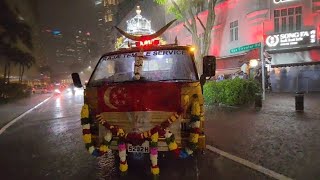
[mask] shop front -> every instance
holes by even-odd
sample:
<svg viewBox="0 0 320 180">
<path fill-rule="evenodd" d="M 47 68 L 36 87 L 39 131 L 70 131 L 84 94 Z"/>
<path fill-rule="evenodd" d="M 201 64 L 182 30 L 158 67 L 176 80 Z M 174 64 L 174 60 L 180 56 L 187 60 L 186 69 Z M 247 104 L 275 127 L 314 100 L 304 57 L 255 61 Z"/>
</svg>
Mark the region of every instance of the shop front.
<svg viewBox="0 0 320 180">
<path fill-rule="evenodd" d="M 260 49 L 256 47 L 256 49 L 251 50 L 244 53 L 226 57 L 218 57 L 216 62 L 217 66 L 216 74 L 219 75 L 223 75 L 226 77 L 230 77 L 233 75 L 241 74 L 242 73 L 246 73 L 249 77 L 253 77 L 255 72 L 255 67 L 259 65 L 257 64 L 253 66 L 252 67 L 252 62 L 254 61 L 258 63 L 259 63 L 259 53 Z"/>
<path fill-rule="evenodd" d="M 287 33 L 273 34 L 266 36 L 266 51 L 270 54 L 271 58 L 271 68 L 269 74 L 272 90 L 274 92 L 307 92 L 320 91 L 320 47 L 317 41 L 316 35 L 317 35 L 316 29 L 311 29 L 307 30 L 303 30 L 294 32 Z"/>
</svg>

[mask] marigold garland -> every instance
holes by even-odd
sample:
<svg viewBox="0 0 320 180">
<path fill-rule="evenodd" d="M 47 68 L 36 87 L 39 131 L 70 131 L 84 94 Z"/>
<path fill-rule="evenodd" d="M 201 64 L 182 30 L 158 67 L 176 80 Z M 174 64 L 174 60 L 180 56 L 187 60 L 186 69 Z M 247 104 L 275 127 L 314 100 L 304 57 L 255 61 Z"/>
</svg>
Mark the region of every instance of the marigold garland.
<svg viewBox="0 0 320 180">
<path fill-rule="evenodd" d="M 85 104 L 82 108 L 81 113 L 81 123 L 83 131 L 83 139 L 85 143 L 85 145 L 90 154 L 97 157 L 98 156 L 100 156 L 104 154 L 110 150 L 109 148 L 111 140 L 112 140 L 112 135 L 111 133 L 107 133 L 102 144 L 101 143 L 100 147 L 95 147 L 93 143 L 92 142 L 91 126 L 89 125 L 92 123 L 92 119 L 89 118 L 89 110 L 88 105 Z"/>
<path fill-rule="evenodd" d="M 183 149 L 179 149 L 176 142 L 175 143 L 175 138 L 173 134 L 168 130 L 167 130 L 165 134 L 166 142 L 170 151 L 173 151 L 176 156 L 182 158 L 186 158 L 189 156 L 193 154 L 193 153 L 197 148 L 200 132 L 201 134 L 200 125 L 200 112 L 201 110 L 198 95 L 194 94 L 193 97 L 193 102 L 191 108 L 191 114 L 190 125 L 188 125 L 192 128 L 190 129 L 189 142 L 187 147 Z"/>
<path fill-rule="evenodd" d="M 118 145 L 119 156 L 120 160 L 120 164 L 119 168 L 121 172 L 126 172 L 128 169 L 128 165 L 126 159 L 126 144 L 123 142 L 119 142 Z"/>
<path fill-rule="evenodd" d="M 178 148 L 174 135 L 168 129 L 171 124 L 177 120 L 180 116 L 181 112 L 174 113 L 174 114 L 160 124 L 149 130 L 141 133 L 125 133 L 125 131 L 117 126 L 110 125 L 107 121 L 105 121 L 101 115 L 97 115 L 96 117 L 101 124 L 109 131 L 105 136 L 103 142 L 99 147 L 95 147 L 92 141 L 92 135 L 90 129 L 90 124 L 93 124 L 92 120 L 89 116 L 89 109 L 88 105 L 84 105 L 81 111 L 81 122 L 83 129 L 83 139 L 90 154 L 96 156 L 100 156 L 111 150 L 109 148 L 113 136 L 114 137 L 119 137 L 118 143 L 118 147 L 120 162 L 119 168 L 121 172 L 126 172 L 128 169 L 128 165 L 126 157 L 127 156 L 126 149 L 126 143 L 130 143 L 133 145 L 141 145 L 144 141 L 149 140 L 150 142 L 150 149 L 151 171 L 152 175 L 159 175 L 160 171 L 158 164 L 158 142 L 159 136 L 164 136 L 169 149 L 171 151 L 178 157 L 182 158 L 186 158 L 192 154 L 197 149 L 197 145 L 199 140 L 199 134 L 201 133 L 200 126 L 200 104 L 197 95 L 193 95 L 194 100 L 191 107 L 190 129 L 189 142 L 187 147 L 183 149 Z"/>
<path fill-rule="evenodd" d="M 150 155 L 151 165 L 152 163 L 151 168 L 151 173 L 154 175 L 159 175 L 160 171 L 159 167 L 158 166 L 158 143 L 159 133 L 157 132 L 155 133 L 151 136 L 150 149 Z"/>
</svg>

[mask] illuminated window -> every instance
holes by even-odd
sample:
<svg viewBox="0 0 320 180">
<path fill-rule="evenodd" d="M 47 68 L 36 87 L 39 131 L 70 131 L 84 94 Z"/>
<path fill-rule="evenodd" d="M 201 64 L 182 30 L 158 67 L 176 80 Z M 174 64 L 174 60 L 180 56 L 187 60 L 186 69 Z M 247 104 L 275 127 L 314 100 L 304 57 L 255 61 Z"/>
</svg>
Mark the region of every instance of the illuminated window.
<svg viewBox="0 0 320 180">
<path fill-rule="evenodd" d="M 238 40 L 238 19 L 237 21 L 231 22 L 230 25 L 230 41 L 234 41 Z"/>
<path fill-rule="evenodd" d="M 108 0 L 108 4 L 111 5 L 117 5 L 118 4 L 118 0 Z"/>
<path fill-rule="evenodd" d="M 106 14 L 105 17 L 105 22 L 111 22 L 113 19 L 113 14 Z"/>
<path fill-rule="evenodd" d="M 112 21 L 113 17 L 112 19 L 113 15 L 111 14 L 108 15 L 108 20 L 109 22 Z"/>
<path fill-rule="evenodd" d="M 274 10 L 274 31 L 277 32 L 285 32 L 289 31 L 291 32 L 297 30 L 301 30 L 302 22 L 302 8 L 301 6 L 299 7 L 282 9 L 278 10 Z"/>
</svg>

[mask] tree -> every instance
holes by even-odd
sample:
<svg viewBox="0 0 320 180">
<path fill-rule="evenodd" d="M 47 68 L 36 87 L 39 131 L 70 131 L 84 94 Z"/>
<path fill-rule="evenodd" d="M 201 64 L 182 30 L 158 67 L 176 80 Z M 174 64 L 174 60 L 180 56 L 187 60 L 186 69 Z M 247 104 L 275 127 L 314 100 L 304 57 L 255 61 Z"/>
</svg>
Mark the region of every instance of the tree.
<svg viewBox="0 0 320 180">
<path fill-rule="evenodd" d="M 192 38 L 192 42 L 196 50 L 195 54 L 197 67 L 200 74 L 202 73 L 202 57 L 209 54 L 209 50 L 211 43 L 211 37 L 212 29 L 214 25 L 216 15 L 214 10 L 217 0 L 153 0 L 161 5 L 165 6 L 168 12 L 175 15 L 177 19 L 181 19 L 184 23 L 184 27 L 191 33 Z M 203 8 L 207 2 L 208 8 L 208 13 L 206 23 L 202 22 L 198 15 L 200 10 Z M 200 26 L 201 29 L 202 27 L 204 32 L 202 38 L 198 31 L 200 29 L 196 26 Z"/>
<path fill-rule="evenodd" d="M 23 54 L 17 54 L 17 56 L 18 60 L 15 61 L 16 63 L 19 67 L 19 82 L 22 83 L 23 76 L 25 71 L 25 68 L 30 69 L 33 64 L 35 63 L 35 59 L 31 54 L 22 52 L 18 52 Z"/>
<path fill-rule="evenodd" d="M 9 6 L 6 1 L 0 1 L 0 10 L 1 14 L 0 19 L 0 63 L 4 64 L 4 83 L 9 83 L 11 64 L 20 64 L 24 67 L 20 69 L 24 72 L 24 68 L 30 66 L 34 63 L 34 59 L 32 55 L 33 44 L 32 41 L 32 34 L 30 26 L 26 22 L 22 21 L 14 11 Z"/>
</svg>

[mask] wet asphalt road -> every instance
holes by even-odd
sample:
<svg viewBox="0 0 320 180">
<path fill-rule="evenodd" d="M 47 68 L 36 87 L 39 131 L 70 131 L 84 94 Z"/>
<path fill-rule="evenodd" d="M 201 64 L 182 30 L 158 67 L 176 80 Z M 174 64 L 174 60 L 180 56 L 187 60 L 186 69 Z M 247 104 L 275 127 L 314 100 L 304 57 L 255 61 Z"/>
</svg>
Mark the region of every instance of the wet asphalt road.
<svg viewBox="0 0 320 180">
<path fill-rule="evenodd" d="M 206 134 L 210 139 L 207 143 L 215 146 L 223 150 L 239 157 L 243 158 L 294 179 L 309 180 L 320 180 L 320 93 L 314 94 L 305 94 L 305 109 L 304 113 L 299 113 L 295 112 L 295 103 L 294 94 L 282 93 L 277 94 L 268 94 L 261 111 L 254 111 L 253 108 L 249 109 L 244 109 L 211 107 L 207 107 L 206 112 L 207 123 L 206 124 Z"/>
<path fill-rule="evenodd" d="M 114 166 L 115 160 L 114 156 L 110 153 L 107 157 L 95 158 L 86 153 L 82 140 L 82 132 L 79 117 L 79 113 L 83 102 L 81 92 L 75 95 L 69 94 L 66 92 L 59 96 L 55 96 L 41 106 L 25 116 L 12 126 L 0 135 L 0 179 L 8 180 L 15 179 L 75 179 L 79 180 L 98 179 L 152 179 L 149 170 L 149 163 L 143 163 L 143 161 L 129 161 L 129 173 L 125 176 L 120 176 L 116 167 Z M 208 151 L 203 155 L 185 160 L 176 160 L 168 157 L 160 160 L 161 176 L 157 179 L 193 179 L 269 179 L 269 178 L 257 172 L 216 154 Z"/>
</svg>

